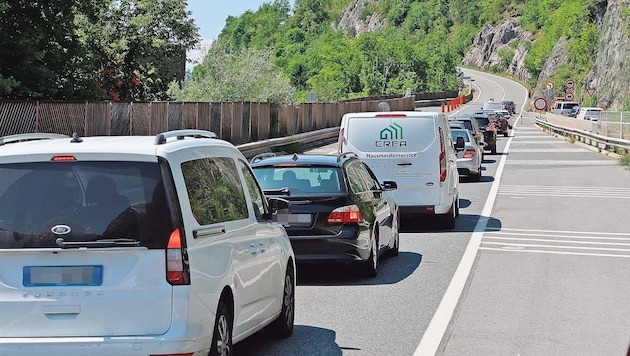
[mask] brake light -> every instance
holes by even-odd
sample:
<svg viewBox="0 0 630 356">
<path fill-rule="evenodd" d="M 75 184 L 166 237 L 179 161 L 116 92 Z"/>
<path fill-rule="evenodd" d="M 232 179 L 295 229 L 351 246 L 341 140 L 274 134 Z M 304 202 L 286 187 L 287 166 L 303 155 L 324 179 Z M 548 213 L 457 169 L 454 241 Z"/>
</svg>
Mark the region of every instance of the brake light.
<svg viewBox="0 0 630 356">
<path fill-rule="evenodd" d="M 179 229 L 175 229 L 170 235 L 166 252 L 167 281 L 173 285 L 184 285 L 189 283 L 184 266 L 183 251 L 183 246 Z"/>
<path fill-rule="evenodd" d="M 475 156 L 475 150 L 473 149 L 466 149 L 466 150 L 463 155 L 462 158 L 471 158 Z"/>
<path fill-rule="evenodd" d="M 334 210 L 329 214 L 327 222 L 330 224 L 351 223 L 356 223 L 364 221 L 361 213 L 359 209 L 356 205 L 351 205 L 338 208 Z"/>
<path fill-rule="evenodd" d="M 441 127 L 439 129 L 440 151 L 439 157 L 440 173 L 440 182 L 444 182 L 446 179 L 447 175 L 446 154 L 443 135 L 443 131 Z"/>
<path fill-rule="evenodd" d="M 77 159 L 73 156 L 55 156 L 51 158 L 51 161 L 74 161 Z"/>
<path fill-rule="evenodd" d="M 407 115 L 406 114 L 396 113 L 384 113 L 382 114 L 376 114 L 375 117 L 379 118 L 388 117 L 386 118 L 395 117 L 407 117 Z"/>
</svg>

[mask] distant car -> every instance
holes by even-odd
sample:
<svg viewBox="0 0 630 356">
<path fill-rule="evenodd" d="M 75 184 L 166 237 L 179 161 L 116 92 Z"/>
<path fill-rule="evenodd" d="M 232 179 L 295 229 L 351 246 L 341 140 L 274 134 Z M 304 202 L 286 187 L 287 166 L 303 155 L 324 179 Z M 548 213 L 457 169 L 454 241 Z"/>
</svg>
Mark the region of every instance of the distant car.
<svg viewBox="0 0 630 356">
<path fill-rule="evenodd" d="M 456 122 L 449 120 L 449 128 L 454 129 L 466 129 L 466 128 L 463 123 L 459 122 Z"/>
<path fill-rule="evenodd" d="M 496 145 L 497 139 L 497 131 L 494 125 L 492 118 L 487 113 L 481 112 L 474 112 L 473 117 L 477 122 L 479 127 L 483 133 L 485 145 L 483 150 L 490 151 L 492 155 L 497 153 L 497 149 Z"/>
<path fill-rule="evenodd" d="M 371 277 L 376 276 L 381 256 L 388 252 L 392 255 L 398 255 L 399 247 L 399 229 L 400 217 L 397 203 L 385 192 L 397 189 L 396 183 L 392 181 L 379 182 L 370 168 L 353 153 L 343 153 L 339 155 L 283 155 L 274 157 L 269 155 L 254 157 L 251 161 L 253 171 L 266 195 L 270 197 L 282 198 L 290 201 L 291 213 L 282 222 L 288 234 L 298 263 L 356 263 L 361 265 L 365 274 Z"/>
<path fill-rule="evenodd" d="M 469 130 L 453 129 L 451 131 L 451 135 L 454 142 L 458 143 L 458 140 L 462 140 L 465 144 L 461 149 L 457 149 L 457 164 L 459 176 L 469 176 L 478 181 L 480 180 L 482 175 L 483 145 L 481 146 L 475 141 Z"/>
<path fill-rule="evenodd" d="M 516 113 L 516 106 L 514 102 L 510 100 L 503 100 L 502 103 L 503 109 L 509 111 L 509 113 L 513 115 L 514 114 Z"/>
<path fill-rule="evenodd" d="M 577 114 L 580 109 L 580 106 L 574 106 L 571 110 L 568 115 L 568 117 L 576 118 Z"/>
<path fill-rule="evenodd" d="M 576 119 L 581 120 L 585 120 L 598 121 L 599 119 L 600 114 L 603 110 L 602 108 L 596 107 L 581 107 L 578 112 L 576 116 Z"/>
<path fill-rule="evenodd" d="M 497 135 L 502 135 L 507 138 L 510 126 L 508 121 L 507 119 L 502 112 L 496 111 L 496 115 L 494 119 L 494 123 L 497 130 Z"/>
<path fill-rule="evenodd" d="M 274 336 L 287 337 L 292 334 L 294 322 L 295 261 L 290 242 L 283 226 L 274 222 L 275 210 L 290 210 L 286 200 L 265 198 L 246 159 L 239 149 L 208 131 L 194 130 L 173 130 L 150 136 L 107 136 L 65 137 L 38 135 L 0 138 L 0 267 L 3 274 L 0 292 L 2 314 L 0 355 L 37 355 L 43 351 L 55 355 L 230 355 L 234 344 L 264 328 Z"/>
<path fill-rule="evenodd" d="M 579 103 L 575 102 L 567 101 L 558 101 L 553 103 L 551 111 L 553 114 L 562 116 L 566 116 L 568 117 L 572 111 L 573 107 L 579 106 Z"/>
<path fill-rule="evenodd" d="M 449 117 L 449 123 L 453 122 L 458 123 L 462 123 L 466 129 L 472 132 L 473 136 L 478 143 L 484 142 L 484 135 L 477 122 L 474 118 L 472 114 L 462 114 L 455 117 Z"/>
</svg>

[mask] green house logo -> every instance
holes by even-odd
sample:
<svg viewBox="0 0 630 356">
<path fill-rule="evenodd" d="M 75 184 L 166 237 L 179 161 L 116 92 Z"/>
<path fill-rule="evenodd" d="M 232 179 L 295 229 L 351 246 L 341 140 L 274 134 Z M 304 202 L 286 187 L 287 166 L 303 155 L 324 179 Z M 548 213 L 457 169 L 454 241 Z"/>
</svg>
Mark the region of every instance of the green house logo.
<svg viewBox="0 0 630 356">
<path fill-rule="evenodd" d="M 403 138 L 403 128 L 399 125 L 395 123 L 394 123 L 380 131 L 380 139 L 383 140 L 402 140 Z"/>
</svg>

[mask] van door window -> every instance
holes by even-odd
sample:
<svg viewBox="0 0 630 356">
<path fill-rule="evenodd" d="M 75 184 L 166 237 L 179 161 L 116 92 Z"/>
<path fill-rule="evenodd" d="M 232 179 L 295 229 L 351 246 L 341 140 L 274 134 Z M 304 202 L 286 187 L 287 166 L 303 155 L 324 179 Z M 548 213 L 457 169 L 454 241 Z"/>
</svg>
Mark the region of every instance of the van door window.
<svg viewBox="0 0 630 356">
<path fill-rule="evenodd" d="M 248 212 L 245 194 L 234 159 L 223 157 L 210 157 L 182 163 L 181 167 L 189 198 L 190 206 L 193 214 L 200 225 L 205 225 L 236 220 L 247 219 Z"/>
</svg>

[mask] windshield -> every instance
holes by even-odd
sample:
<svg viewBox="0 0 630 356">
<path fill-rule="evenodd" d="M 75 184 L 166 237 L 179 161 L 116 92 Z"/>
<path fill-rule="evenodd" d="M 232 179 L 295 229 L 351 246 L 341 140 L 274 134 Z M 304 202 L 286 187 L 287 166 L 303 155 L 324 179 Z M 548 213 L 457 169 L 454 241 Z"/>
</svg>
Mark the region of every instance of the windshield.
<svg viewBox="0 0 630 356">
<path fill-rule="evenodd" d="M 143 246 L 151 248 L 164 247 L 173 226 L 168 211 L 158 163 L 124 162 L 69 162 L 37 162 L 0 165 L 0 248 L 32 248 L 73 246 L 72 242 L 82 242 L 81 246 L 93 247 L 100 246 Z M 108 241 L 87 246 L 83 241 Z"/>
</svg>

